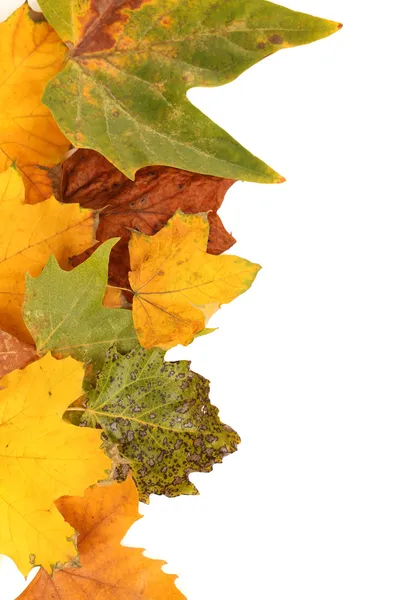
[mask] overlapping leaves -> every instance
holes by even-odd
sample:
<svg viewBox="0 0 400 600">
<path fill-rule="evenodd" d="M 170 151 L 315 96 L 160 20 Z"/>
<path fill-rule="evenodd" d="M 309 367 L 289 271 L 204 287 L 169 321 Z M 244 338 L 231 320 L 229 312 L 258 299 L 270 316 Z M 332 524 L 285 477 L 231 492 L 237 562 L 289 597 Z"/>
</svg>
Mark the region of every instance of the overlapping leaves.
<svg viewBox="0 0 400 600">
<path fill-rule="evenodd" d="M 227 250 L 235 243 L 235 239 L 225 228 L 217 212 L 223 202 L 225 194 L 234 182 L 229 179 L 224 179 L 166 167 L 155 166 L 142 169 L 136 173 L 135 182 L 129 179 L 98 153 L 88 150 L 79 150 L 64 162 L 56 186 L 57 197 L 64 202 L 78 202 L 81 206 L 99 210 L 99 226 L 97 230 L 97 239 L 101 242 L 116 236 L 122 238 L 113 249 L 110 257 L 109 280 L 112 285 L 125 287 L 129 285 L 128 275 L 130 263 L 128 249 L 130 231 L 136 230 L 149 235 L 157 233 L 179 209 L 188 214 L 207 212 L 210 229 L 207 250 L 210 254 L 220 254 Z M 79 264 L 91 254 L 91 249 L 74 259 L 73 264 Z"/>
<path fill-rule="evenodd" d="M 187 89 L 197 86 L 215 86 L 231 81 L 252 65 L 280 49 L 312 42 L 336 32 L 339 24 L 295 12 L 263 0 L 230 0 L 226 2 L 181 0 L 111 0 L 105 3 L 97 0 L 39 0 L 45 15 L 63 40 L 73 45 L 66 67 L 47 87 L 43 101 L 52 111 L 61 129 L 74 145 L 98 150 L 131 179 L 141 167 L 160 164 L 223 177 L 270 183 L 279 182 L 282 178 L 244 148 L 190 103 L 186 96 Z"/>
<path fill-rule="evenodd" d="M 201 0 L 40 0 L 45 17 L 24 4 L 0 28 L 0 375 L 0 551 L 13 558 L 25 575 L 35 563 L 43 567 L 20 600 L 63 600 L 143 598 L 147 600 L 184 598 L 173 584 L 174 577 L 161 572 L 162 563 L 144 558 L 141 551 L 123 548 L 119 543 L 129 526 L 138 518 L 136 482 L 140 499 L 147 501 L 152 493 L 172 496 L 197 493 L 189 474 L 209 471 L 237 448 L 239 435 L 219 420 L 217 408 L 210 403 L 208 381 L 191 370 L 188 361 L 166 362 L 164 350 L 208 332 L 207 321 L 220 307 L 250 288 L 260 267 L 234 255 L 220 255 L 235 242 L 216 213 L 234 179 L 275 183 L 283 179 L 194 107 L 186 97 L 187 90 L 197 85 L 212 86 L 229 82 L 258 61 L 280 49 L 303 44 L 328 36 L 339 28 L 339 24 L 298 13 L 263 0 Z M 108 477 L 127 478 L 123 484 L 95 485 L 82 496 L 86 487 Z M 82 149 L 61 164 L 71 143 Z M 58 562 L 53 575 L 46 572 Z"/>
<path fill-rule="evenodd" d="M 174 495 L 181 493 L 196 494 L 196 489 L 187 476 L 194 471 L 208 471 L 226 455 L 236 450 L 239 437 L 232 429 L 219 421 L 217 409 L 209 403 L 209 382 L 191 371 L 186 361 L 172 363 L 164 361 L 164 352 L 158 349 L 146 351 L 135 339 L 130 311 L 102 307 L 107 275 L 107 260 L 114 241 L 103 244 L 85 263 L 69 272 L 64 272 L 52 258 L 38 278 L 28 278 L 24 317 L 40 353 L 51 351 L 58 356 L 72 356 L 89 363 L 100 373 L 96 382 L 93 373 L 88 372 L 87 385 L 88 391 L 83 418 L 79 419 L 80 425 L 101 426 L 109 439 L 118 444 L 120 452 L 132 470 L 142 499 L 146 500 L 151 493 Z M 74 421 L 81 408 L 74 408 L 66 417 Z M 114 347 L 105 355 L 111 343 Z"/>
<path fill-rule="evenodd" d="M 77 204 L 65 205 L 52 198 L 32 206 L 24 203 L 24 188 L 21 177 L 12 167 L 0 175 L 0 328 L 26 341 L 31 341 L 22 319 L 21 311 L 25 289 L 25 276 L 27 272 L 34 276 L 40 273 L 50 256 L 55 256 L 64 268 L 68 267 L 70 257 L 92 246 L 95 240 L 95 213 L 89 209 L 83 209 Z"/>
<path fill-rule="evenodd" d="M 87 486 L 106 477 L 106 469 L 112 465 L 100 448 L 101 440 L 98 431 L 74 427 L 62 420 L 63 413 L 82 393 L 83 365 L 70 357 L 58 362 L 48 354 L 21 371 L 15 370 L 0 381 L 0 507 L 0 553 L 5 553 L 15 561 L 26 576 L 33 564 L 40 564 L 46 568 L 58 561 L 67 561 L 75 556 L 75 548 L 69 539 L 74 531 L 65 523 L 53 504 L 58 497 L 65 494 L 81 494 Z"/>
<path fill-rule="evenodd" d="M 55 503 L 63 518 L 78 532 L 77 549 L 79 553 L 79 566 L 67 566 L 54 572 L 52 577 L 42 568 L 18 600 L 126 600 L 130 599 L 153 600 L 184 600 L 184 596 L 179 592 L 174 583 L 176 576 L 167 574 L 162 571 L 163 561 L 145 558 L 141 549 L 123 547 L 120 542 L 131 525 L 141 517 L 138 511 L 138 494 L 130 478 L 125 483 L 94 487 L 87 490 L 84 497 L 62 497 Z"/>
</svg>

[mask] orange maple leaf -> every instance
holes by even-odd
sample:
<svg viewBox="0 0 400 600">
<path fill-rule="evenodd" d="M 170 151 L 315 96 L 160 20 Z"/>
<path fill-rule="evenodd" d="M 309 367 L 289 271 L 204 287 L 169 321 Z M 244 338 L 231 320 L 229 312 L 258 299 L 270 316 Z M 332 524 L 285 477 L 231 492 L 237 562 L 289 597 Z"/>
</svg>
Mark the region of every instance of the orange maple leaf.
<svg viewBox="0 0 400 600">
<path fill-rule="evenodd" d="M 56 501 L 56 506 L 64 517 L 78 532 L 78 549 L 81 567 L 68 567 L 56 570 L 51 577 L 44 569 L 40 569 L 35 578 L 17 600 L 86 600 L 90 599 L 103 600 L 126 600 L 130 599 L 151 600 L 184 600 L 185 598 L 174 584 L 176 577 L 162 571 L 163 561 L 146 558 L 140 549 L 123 547 L 120 543 L 130 526 L 141 517 L 138 511 L 138 494 L 130 476 L 124 483 L 115 483 L 111 485 L 97 485 L 87 490 L 84 498 L 65 496 Z"/>
</svg>

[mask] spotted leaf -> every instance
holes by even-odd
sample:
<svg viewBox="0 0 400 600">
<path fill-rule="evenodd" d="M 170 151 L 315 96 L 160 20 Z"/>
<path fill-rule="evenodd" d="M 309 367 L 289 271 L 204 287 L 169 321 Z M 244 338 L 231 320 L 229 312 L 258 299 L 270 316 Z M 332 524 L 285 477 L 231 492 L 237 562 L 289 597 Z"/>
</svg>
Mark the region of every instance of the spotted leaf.
<svg viewBox="0 0 400 600">
<path fill-rule="evenodd" d="M 190 365 L 187 361 L 165 362 L 163 352 L 157 349 L 147 351 L 138 344 L 128 354 L 122 355 L 112 348 L 109 353 L 98 379 L 96 388 L 87 394 L 86 410 L 79 424 L 95 427 L 100 425 L 110 440 L 118 445 L 121 454 L 131 469 L 142 501 L 146 501 L 151 493 L 175 496 L 182 494 L 196 494 L 197 490 L 188 478 L 191 472 L 208 472 L 227 455 L 235 451 L 241 438 L 230 428 L 218 419 L 218 409 L 209 402 L 209 381 L 190 370 Z"/>
</svg>

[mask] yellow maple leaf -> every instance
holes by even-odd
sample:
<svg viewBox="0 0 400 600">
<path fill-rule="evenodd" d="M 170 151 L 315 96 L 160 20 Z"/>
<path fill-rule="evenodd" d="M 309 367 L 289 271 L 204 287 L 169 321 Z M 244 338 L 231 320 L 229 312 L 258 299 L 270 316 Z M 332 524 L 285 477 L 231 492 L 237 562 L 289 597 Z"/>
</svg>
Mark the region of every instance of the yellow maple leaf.
<svg viewBox="0 0 400 600">
<path fill-rule="evenodd" d="M 11 168 L 0 176 L 0 328 L 24 341 L 31 341 L 31 337 L 22 319 L 21 311 L 25 289 L 25 275 L 27 271 L 33 276 L 39 275 L 50 255 L 54 254 L 63 269 L 68 269 L 68 258 L 82 252 L 93 245 L 95 238 L 94 233 L 96 224 L 95 213 L 89 209 L 82 209 L 78 204 L 61 204 L 54 197 L 34 205 L 24 204 L 24 187 L 21 178 L 15 169 Z"/>
<path fill-rule="evenodd" d="M 211 255 L 206 253 L 209 234 L 209 225 L 206 213 L 195 215 L 187 215 L 178 211 L 161 231 L 153 236 L 144 235 L 138 232 L 133 232 L 129 243 L 130 265 L 129 281 L 134 293 L 132 306 L 134 323 L 140 343 L 146 348 L 155 346 L 166 349 L 178 344 L 188 345 L 193 340 L 195 335 L 204 329 L 208 319 L 223 303 L 228 303 L 247 290 L 253 282 L 259 270 L 260 266 L 233 255 Z"/>
<path fill-rule="evenodd" d="M 75 533 L 57 511 L 54 501 L 63 494 L 82 494 L 87 486 L 105 477 L 105 471 L 111 465 L 101 448 L 100 434 L 97 430 L 76 427 L 62 420 L 63 414 L 70 404 L 82 394 L 83 365 L 71 358 L 57 360 L 48 353 L 45 357 L 22 370 L 13 371 L 0 381 L 0 409 L 0 553 L 6 554 L 14 560 L 25 576 L 34 564 L 40 564 L 47 569 L 56 562 L 71 560 L 76 554 L 74 544 L 66 539 Z"/>
<path fill-rule="evenodd" d="M 70 145 L 68 141 L 59 129 L 50 111 L 41 101 L 44 90 L 48 82 L 62 69 L 67 49 L 51 26 L 46 21 L 40 13 L 35 13 L 26 3 L 11 15 L 9 19 L 0 25 L 0 172 L 5 171 L 14 161 L 23 176 L 27 191 L 27 202 L 34 203 L 52 196 L 52 185 L 47 171 L 61 160 Z"/>
</svg>

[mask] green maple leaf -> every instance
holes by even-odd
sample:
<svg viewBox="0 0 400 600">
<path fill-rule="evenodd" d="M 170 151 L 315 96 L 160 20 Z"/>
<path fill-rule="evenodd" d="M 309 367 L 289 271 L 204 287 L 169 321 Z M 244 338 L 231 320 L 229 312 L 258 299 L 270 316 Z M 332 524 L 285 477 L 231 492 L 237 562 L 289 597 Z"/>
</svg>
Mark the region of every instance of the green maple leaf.
<svg viewBox="0 0 400 600">
<path fill-rule="evenodd" d="M 133 326 L 131 311 L 118 308 L 104 308 L 103 303 L 107 285 L 109 256 L 112 248 L 118 240 L 111 239 L 100 246 L 89 259 L 71 271 L 62 270 L 54 257 L 51 257 L 41 274 L 36 279 L 27 274 L 25 301 L 23 311 L 24 320 L 35 342 L 39 353 L 46 354 L 49 350 L 61 357 L 69 356 L 86 363 L 90 362 L 95 370 L 101 368 L 108 348 L 115 343 L 120 351 L 126 352 L 130 350 L 136 341 L 136 337 Z"/>
<path fill-rule="evenodd" d="M 209 381 L 190 370 L 190 363 L 186 361 L 164 362 L 164 352 L 158 349 L 146 350 L 138 344 L 126 355 L 119 354 L 115 348 L 111 348 L 98 379 L 96 388 L 90 391 L 87 396 L 86 410 L 79 424 L 95 427 L 100 425 L 110 440 L 118 444 L 120 453 L 131 469 L 142 501 L 146 501 L 151 493 L 175 496 L 182 494 L 196 494 L 197 490 L 187 476 L 192 472 L 208 472 L 227 455 L 235 451 L 240 440 L 239 435 L 218 419 L 218 409 L 209 402 Z"/>
<path fill-rule="evenodd" d="M 47 19 L 71 48 L 66 67 L 47 87 L 43 100 L 51 110 L 63 132 L 75 146 L 94 149 L 100 152 L 129 177 L 133 179 L 138 169 L 147 165 L 160 164 L 221 177 L 268 183 L 283 181 L 280 176 L 244 148 L 191 104 L 186 96 L 187 90 L 196 86 L 216 86 L 230 82 L 252 65 L 280 49 L 309 43 L 332 34 L 341 26 L 336 23 L 296 12 L 263 0 L 110 0 L 104 3 L 97 0 L 39 0 L 40 5 Z"/>
</svg>

